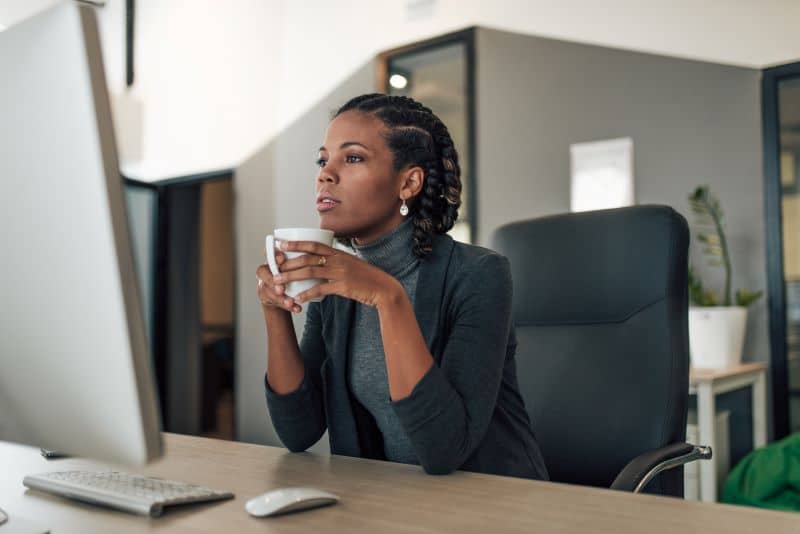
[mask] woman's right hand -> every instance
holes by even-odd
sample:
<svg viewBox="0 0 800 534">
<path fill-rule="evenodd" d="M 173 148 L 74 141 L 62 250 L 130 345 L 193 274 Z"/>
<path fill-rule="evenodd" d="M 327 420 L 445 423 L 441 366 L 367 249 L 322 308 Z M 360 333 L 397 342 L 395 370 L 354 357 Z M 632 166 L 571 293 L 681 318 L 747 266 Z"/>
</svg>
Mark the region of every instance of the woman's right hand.
<svg viewBox="0 0 800 534">
<path fill-rule="evenodd" d="M 268 265 L 263 264 L 258 267 L 256 272 L 257 278 L 257 289 L 258 297 L 264 310 L 270 309 L 281 309 L 289 312 L 293 312 L 297 313 L 301 311 L 301 307 L 293 301 L 294 299 L 285 295 L 285 286 L 281 284 L 275 284 L 270 270 Z M 275 258 L 279 271 L 281 266 L 286 260 L 285 254 L 277 250 L 275 252 Z"/>
</svg>

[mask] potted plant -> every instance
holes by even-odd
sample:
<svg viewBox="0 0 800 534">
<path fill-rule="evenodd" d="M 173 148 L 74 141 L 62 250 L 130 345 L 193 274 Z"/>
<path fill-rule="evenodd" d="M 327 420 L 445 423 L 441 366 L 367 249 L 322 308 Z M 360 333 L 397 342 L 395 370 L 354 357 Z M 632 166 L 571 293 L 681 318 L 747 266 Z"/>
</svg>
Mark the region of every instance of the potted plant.
<svg viewBox="0 0 800 534">
<path fill-rule="evenodd" d="M 753 292 L 743 289 L 738 289 L 732 299 L 731 275 L 732 267 L 724 227 L 723 212 L 718 199 L 710 192 L 708 186 L 698 186 L 689 197 L 689 202 L 698 230 L 694 237 L 701 243 L 709 265 L 716 268 L 724 267 L 724 288 L 720 299 L 715 291 L 707 288 L 691 266 L 689 266 L 689 340 L 692 366 L 703 368 L 723 368 L 741 363 L 746 325 L 747 307 L 762 296 L 762 291 Z"/>
</svg>

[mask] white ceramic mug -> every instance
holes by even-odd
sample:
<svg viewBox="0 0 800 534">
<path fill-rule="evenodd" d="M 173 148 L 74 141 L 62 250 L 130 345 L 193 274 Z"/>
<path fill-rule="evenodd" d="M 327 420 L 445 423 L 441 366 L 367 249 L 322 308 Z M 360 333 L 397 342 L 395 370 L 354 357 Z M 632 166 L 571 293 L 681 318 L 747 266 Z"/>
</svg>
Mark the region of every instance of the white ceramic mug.
<svg viewBox="0 0 800 534">
<path fill-rule="evenodd" d="M 274 230 L 272 235 L 267 235 L 265 241 L 267 262 L 273 275 L 280 273 L 275 257 L 275 240 L 282 241 L 312 241 L 321 243 L 328 246 L 332 246 L 334 237 L 334 231 L 313 228 L 283 228 Z M 319 284 L 326 281 L 323 279 L 310 279 L 306 280 L 292 281 L 285 285 L 285 294 L 293 298 Z M 292 259 L 306 254 L 304 252 L 283 252 L 287 259 Z M 319 297 L 314 299 L 310 298 L 308 302 L 318 302 L 323 299 Z"/>
</svg>

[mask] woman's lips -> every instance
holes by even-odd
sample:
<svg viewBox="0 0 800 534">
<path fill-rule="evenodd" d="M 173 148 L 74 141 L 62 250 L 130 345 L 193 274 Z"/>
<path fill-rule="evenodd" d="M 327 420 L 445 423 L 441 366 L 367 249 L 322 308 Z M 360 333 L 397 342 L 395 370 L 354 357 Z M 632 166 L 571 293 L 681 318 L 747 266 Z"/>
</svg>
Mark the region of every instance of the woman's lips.
<svg viewBox="0 0 800 534">
<path fill-rule="evenodd" d="M 330 211 L 334 209 L 338 206 L 339 202 L 337 201 L 326 202 L 317 202 L 317 212 L 326 212 Z"/>
</svg>

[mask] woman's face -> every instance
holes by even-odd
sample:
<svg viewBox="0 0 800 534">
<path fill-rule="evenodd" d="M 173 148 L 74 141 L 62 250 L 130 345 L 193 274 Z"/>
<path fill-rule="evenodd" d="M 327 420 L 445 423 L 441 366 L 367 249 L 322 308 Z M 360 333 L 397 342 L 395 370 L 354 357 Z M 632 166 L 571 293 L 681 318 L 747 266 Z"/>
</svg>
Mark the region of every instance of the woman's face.
<svg viewBox="0 0 800 534">
<path fill-rule="evenodd" d="M 319 171 L 316 182 L 316 204 L 320 219 L 320 228 L 331 230 L 338 236 L 354 236 L 358 244 L 365 244 L 390 231 L 403 221 L 403 216 L 399 212 L 401 201 L 400 195 L 404 180 L 403 172 L 395 172 L 393 168 L 393 157 L 383 137 L 386 128 L 380 120 L 369 114 L 351 110 L 336 117 L 328 126 L 322 146 L 319 152 Z M 334 202 L 325 202 L 326 197 Z"/>
</svg>

